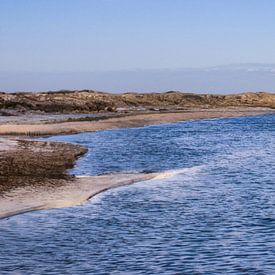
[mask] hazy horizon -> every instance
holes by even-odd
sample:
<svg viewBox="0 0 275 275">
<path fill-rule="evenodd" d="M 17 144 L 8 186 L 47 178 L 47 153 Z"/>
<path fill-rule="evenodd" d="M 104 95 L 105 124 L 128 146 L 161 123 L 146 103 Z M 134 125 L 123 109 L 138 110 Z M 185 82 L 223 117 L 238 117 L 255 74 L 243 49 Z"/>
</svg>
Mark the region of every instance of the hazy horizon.
<svg viewBox="0 0 275 275">
<path fill-rule="evenodd" d="M 0 81 L 1 87 L 0 91 L 5 92 L 16 92 L 20 91 L 39 92 L 63 90 L 78 90 L 87 89 L 106 92 L 120 93 L 125 92 L 158 92 L 175 91 L 201 93 L 229 93 L 252 92 L 275 92 L 275 64 L 235 64 L 229 65 L 200 68 L 163 69 L 147 70 L 138 70 L 99 72 L 4 72 L 0 72 Z"/>
<path fill-rule="evenodd" d="M 91 89 L 115 92 L 135 91 L 139 92 L 177 90 L 194 92 L 229 93 L 248 91 L 275 91 L 275 52 L 274 48 L 275 40 L 274 12 L 275 2 L 270 0 L 233 0 L 229 1 L 221 0 L 140 0 L 136 1 L 120 0 L 83 0 L 79 1 L 69 0 L 50 1 L 46 0 L 0 0 L 0 91 L 42 91 L 66 89 Z"/>
</svg>

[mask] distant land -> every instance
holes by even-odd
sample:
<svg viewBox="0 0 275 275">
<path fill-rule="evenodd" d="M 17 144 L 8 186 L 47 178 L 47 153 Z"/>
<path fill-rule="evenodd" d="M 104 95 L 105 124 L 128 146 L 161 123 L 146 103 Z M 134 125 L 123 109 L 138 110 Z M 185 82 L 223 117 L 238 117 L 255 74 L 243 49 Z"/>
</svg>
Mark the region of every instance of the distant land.
<svg viewBox="0 0 275 275">
<path fill-rule="evenodd" d="M 162 92 L 171 90 L 201 93 L 210 93 L 215 94 L 222 93 L 238 93 L 246 91 L 254 92 L 267 91 L 273 93 L 275 92 L 275 64 L 238 64 L 200 68 L 164 69 L 160 69 L 144 70 L 140 69 L 124 71 L 86 72 L 0 72 L 0 90 L 8 92 L 22 91 L 41 92 L 52 90 L 74 90 L 91 89 L 110 92 L 121 93 L 134 91 L 143 93 L 160 91 Z"/>
<path fill-rule="evenodd" d="M 82 90 L 70 91 L 62 90 L 64 91 L 37 93 L 0 93 L 0 114 L 8 116 L 16 115 L 28 112 L 43 113 L 83 113 L 108 112 L 116 112 L 121 110 L 134 111 L 161 111 L 165 112 L 169 111 L 186 110 L 186 108 L 202 108 L 206 109 L 222 107 L 260 107 L 275 108 L 275 94 L 262 92 L 256 93 L 246 93 L 226 95 L 206 94 L 185 93 L 174 91 L 169 91 L 165 93 L 126 93 L 122 94 L 106 93 L 89 90 Z"/>
</svg>

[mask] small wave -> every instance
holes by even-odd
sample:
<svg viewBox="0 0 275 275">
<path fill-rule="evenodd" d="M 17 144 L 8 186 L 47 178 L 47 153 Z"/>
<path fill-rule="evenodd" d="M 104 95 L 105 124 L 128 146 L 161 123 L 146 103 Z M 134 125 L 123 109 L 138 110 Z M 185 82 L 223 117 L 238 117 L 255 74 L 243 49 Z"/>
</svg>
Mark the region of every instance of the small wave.
<svg viewBox="0 0 275 275">
<path fill-rule="evenodd" d="M 177 175 L 186 174 L 190 175 L 192 174 L 196 174 L 200 172 L 205 166 L 206 165 L 201 165 L 192 167 L 186 168 L 184 168 L 172 170 L 168 170 L 160 173 L 152 179 L 163 179 L 173 177 Z"/>
</svg>

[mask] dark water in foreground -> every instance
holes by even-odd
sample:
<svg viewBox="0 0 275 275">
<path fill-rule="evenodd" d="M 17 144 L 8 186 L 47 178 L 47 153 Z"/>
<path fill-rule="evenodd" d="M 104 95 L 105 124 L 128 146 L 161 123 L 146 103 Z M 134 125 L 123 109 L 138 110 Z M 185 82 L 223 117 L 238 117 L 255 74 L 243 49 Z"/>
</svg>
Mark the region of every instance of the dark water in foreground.
<svg viewBox="0 0 275 275">
<path fill-rule="evenodd" d="M 140 183 L 108 191 L 97 196 L 83 206 L 30 213 L 0 221 L 0 274 L 248 274 L 275 274 L 275 188 L 274 184 L 275 158 L 275 115 L 184 122 L 136 129 L 124 129 L 57 137 L 51 139 L 76 142 L 89 147 L 90 153 L 80 161 L 73 172 L 77 174 L 97 174 L 120 171 L 160 171 L 172 169 L 181 169 L 179 175 L 166 179 Z"/>
</svg>

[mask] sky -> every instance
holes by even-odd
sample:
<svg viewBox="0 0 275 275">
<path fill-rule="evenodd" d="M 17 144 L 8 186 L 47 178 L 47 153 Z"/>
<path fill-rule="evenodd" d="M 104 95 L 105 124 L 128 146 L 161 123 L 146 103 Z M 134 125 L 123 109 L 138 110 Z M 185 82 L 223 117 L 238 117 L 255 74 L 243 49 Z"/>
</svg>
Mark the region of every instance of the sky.
<svg viewBox="0 0 275 275">
<path fill-rule="evenodd" d="M 272 74 L 266 87 L 261 87 L 261 81 L 252 86 L 249 76 L 234 87 L 228 82 L 221 82 L 220 75 L 211 75 L 211 82 L 207 83 L 207 74 L 203 76 L 206 80 L 205 84 L 196 84 L 208 68 L 224 65 L 237 66 L 234 64 L 255 64 L 266 65 L 275 64 L 275 0 L 100 0 L 0 0 L 0 90 L 27 90 L 70 89 L 85 88 L 101 90 L 135 90 L 139 91 L 175 89 L 182 90 L 203 90 L 217 92 L 223 92 L 229 89 L 238 90 L 269 88 L 275 87 Z M 187 67 L 191 73 L 194 68 L 198 75 L 190 82 L 183 79 L 188 79 Z M 143 86 L 142 77 L 147 78 Z M 149 79 L 157 74 L 156 80 Z M 160 81 L 164 75 L 166 82 Z M 131 74 L 130 80 L 124 79 Z M 215 86 L 215 81 L 220 84 Z M 168 72 L 165 77 L 164 71 Z"/>
</svg>

